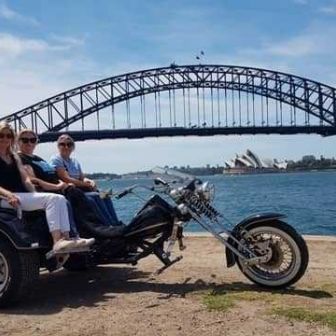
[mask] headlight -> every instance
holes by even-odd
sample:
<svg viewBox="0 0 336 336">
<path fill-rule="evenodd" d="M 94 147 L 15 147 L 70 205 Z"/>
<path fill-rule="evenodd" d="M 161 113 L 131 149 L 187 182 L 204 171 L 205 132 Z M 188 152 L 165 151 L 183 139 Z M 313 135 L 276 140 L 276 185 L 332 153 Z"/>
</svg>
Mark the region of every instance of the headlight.
<svg viewBox="0 0 336 336">
<path fill-rule="evenodd" d="M 210 184 L 209 182 L 205 182 L 200 186 L 199 191 L 200 196 L 204 198 L 205 200 L 210 202 L 211 201 L 214 199 L 215 193 L 215 189 L 214 184 Z"/>
</svg>

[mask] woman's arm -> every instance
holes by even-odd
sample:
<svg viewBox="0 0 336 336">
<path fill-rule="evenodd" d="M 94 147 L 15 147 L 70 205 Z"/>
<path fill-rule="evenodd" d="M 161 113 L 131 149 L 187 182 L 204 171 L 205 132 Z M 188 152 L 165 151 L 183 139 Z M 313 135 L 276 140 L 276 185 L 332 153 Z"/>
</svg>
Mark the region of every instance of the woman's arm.
<svg viewBox="0 0 336 336">
<path fill-rule="evenodd" d="M 65 189 L 68 185 L 62 181 L 61 182 L 60 180 L 58 184 L 53 184 L 45 181 L 36 177 L 34 171 L 30 165 L 24 165 L 24 167 L 31 181 L 34 185 L 38 185 L 42 190 L 49 191 L 60 191 Z"/>
<path fill-rule="evenodd" d="M 0 187 L 0 198 L 6 199 L 9 204 L 14 207 L 18 207 L 20 205 L 20 201 L 18 197 L 10 191 L 2 187 Z"/>
<path fill-rule="evenodd" d="M 82 187 L 89 188 L 93 189 L 91 183 L 88 181 L 78 179 L 70 177 L 68 173 L 64 168 L 59 167 L 55 169 L 59 178 L 66 183 L 71 183 L 77 187 Z"/>
</svg>

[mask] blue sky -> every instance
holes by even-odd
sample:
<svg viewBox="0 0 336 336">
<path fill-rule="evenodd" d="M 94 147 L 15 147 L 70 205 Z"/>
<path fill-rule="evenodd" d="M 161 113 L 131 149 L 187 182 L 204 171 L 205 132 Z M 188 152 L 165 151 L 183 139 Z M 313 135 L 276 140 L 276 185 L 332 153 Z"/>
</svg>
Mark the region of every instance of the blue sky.
<svg viewBox="0 0 336 336">
<path fill-rule="evenodd" d="M 113 1 L 109 0 L 53 1 L 40 0 L 18 1 L 0 0 L 0 117 L 60 92 L 85 83 L 121 73 L 154 67 L 166 66 L 175 61 L 178 65 L 195 63 L 195 55 L 204 50 L 204 63 L 255 66 L 288 72 L 336 86 L 336 0 L 240 1 L 182 1 Z M 305 154 L 335 156 L 336 137 L 326 138 L 313 135 L 291 136 L 240 136 L 199 138 L 195 137 L 125 140 L 88 141 L 77 145 L 76 154 L 86 171 L 126 172 L 141 169 L 149 169 L 156 165 L 191 165 L 220 164 L 248 148 L 257 152 L 261 157 L 298 159 Z M 54 144 L 39 145 L 38 153 L 47 158 L 57 149 Z"/>
</svg>

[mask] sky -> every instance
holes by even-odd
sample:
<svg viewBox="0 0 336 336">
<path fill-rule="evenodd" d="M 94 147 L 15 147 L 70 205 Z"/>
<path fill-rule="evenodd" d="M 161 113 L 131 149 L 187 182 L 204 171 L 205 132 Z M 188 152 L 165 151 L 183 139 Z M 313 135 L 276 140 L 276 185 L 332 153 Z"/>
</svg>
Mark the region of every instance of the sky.
<svg viewBox="0 0 336 336">
<path fill-rule="evenodd" d="M 173 62 L 180 64 L 197 64 L 195 56 L 204 51 L 203 63 L 253 66 L 287 72 L 315 80 L 336 87 L 336 0 L 292 0 L 274 1 L 212 0 L 198 1 L 171 0 L 122 1 L 108 0 L 55 1 L 35 0 L 0 0 L 0 118 L 58 93 L 89 82 L 124 73 L 156 67 L 167 66 Z M 181 137 L 132 140 L 120 139 L 116 140 L 88 141 L 77 143 L 74 155 L 81 163 L 85 172 L 110 172 L 119 173 L 150 169 L 156 165 L 189 166 L 220 165 L 248 148 L 256 152 L 260 157 L 296 160 L 307 154 L 330 157 L 335 156 L 336 138 L 311 135 L 278 136 L 274 135 L 248 136 Z M 56 152 L 56 144 L 39 144 L 37 153 L 47 159 Z"/>
</svg>

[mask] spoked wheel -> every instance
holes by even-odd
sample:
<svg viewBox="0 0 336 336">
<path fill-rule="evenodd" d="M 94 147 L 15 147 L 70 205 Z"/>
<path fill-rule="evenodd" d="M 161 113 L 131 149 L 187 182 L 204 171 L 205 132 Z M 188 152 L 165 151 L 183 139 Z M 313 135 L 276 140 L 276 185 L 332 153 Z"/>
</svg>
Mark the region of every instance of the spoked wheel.
<svg viewBox="0 0 336 336">
<path fill-rule="evenodd" d="M 5 307 L 9 306 L 31 293 L 38 278 L 39 274 L 39 255 L 34 251 L 18 251 L 9 243 L 0 239 L 0 307 Z"/>
<path fill-rule="evenodd" d="M 8 283 L 9 279 L 9 267 L 6 259 L 3 253 L 0 252 L 0 293 L 2 293 L 6 287 Z"/>
<path fill-rule="evenodd" d="M 283 288 L 295 283 L 303 276 L 307 267 L 309 258 L 306 244 L 302 237 L 289 225 L 280 221 L 276 221 L 268 223 L 258 223 L 246 229 L 253 239 L 249 244 L 249 248 L 255 252 L 257 256 L 267 255 L 267 261 L 253 265 L 247 265 L 243 263 L 242 258 L 237 260 L 239 267 L 246 277 L 255 283 L 264 286 L 274 288 Z"/>
</svg>

